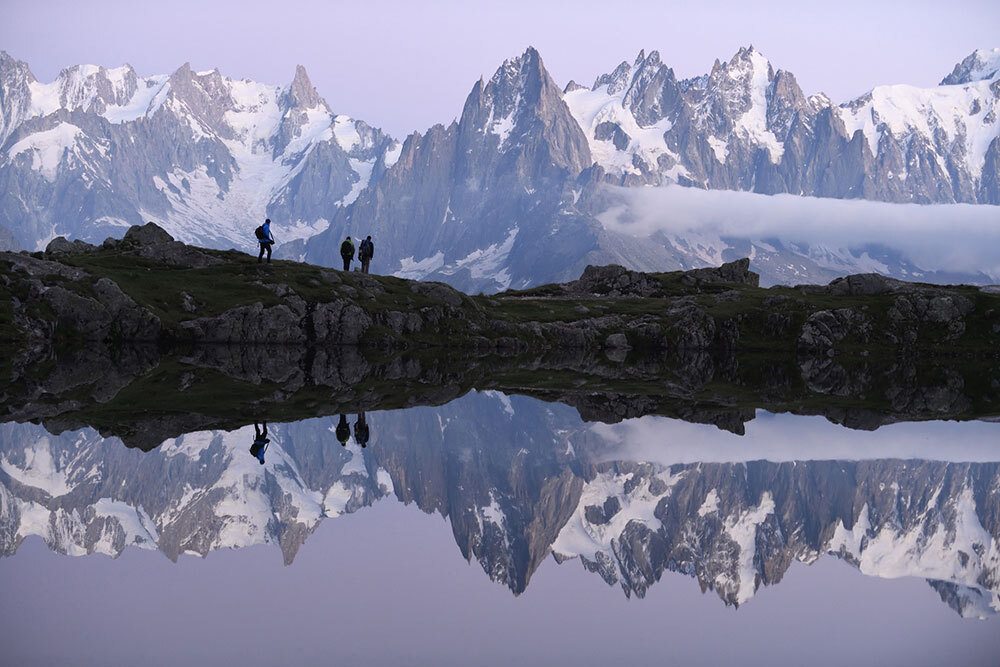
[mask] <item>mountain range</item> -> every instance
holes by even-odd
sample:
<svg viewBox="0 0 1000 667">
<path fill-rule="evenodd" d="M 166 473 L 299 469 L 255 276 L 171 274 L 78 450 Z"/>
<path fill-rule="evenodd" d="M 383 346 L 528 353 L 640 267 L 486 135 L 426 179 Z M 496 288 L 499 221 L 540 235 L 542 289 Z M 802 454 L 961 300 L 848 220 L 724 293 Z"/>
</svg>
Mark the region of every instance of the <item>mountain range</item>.
<svg viewBox="0 0 1000 667">
<path fill-rule="evenodd" d="M 276 544 L 288 565 L 322 520 L 356 512 L 387 496 L 447 518 L 461 555 L 515 594 L 525 591 L 534 572 L 550 554 L 559 562 L 572 558 L 627 595 L 643 596 L 667 571 L 689 575 L 728 605 L 746 604 L 762 586 L 777 584 L 793 562 L 811 563 L 829 553 L 876 577 L 924 577 L 948 605 L 964 616 L 986 616 L 1000 612 L 999 464 L 881 458 L 869 450 L 858 460 L 826 460 L 810 456 L 794 433 L 795 460 L 752 460 L 753 441 L 740 447 L 740 462 L 671 463 L 624 455 L 611 426 L 588 424 L 567 406 L 488 391 L 470 394 L 444 406 L 369 413 L 372 439 L 364 450 L 352 439 L 345 448 L 337 443 L 335 417 L 272 425 L 265 466 L 247 452 L 254 437 L 252 428 L 188 433 L 145 453 L 85 429 L 52 435 L 36 424 L 0 425 L 0 554 L 13 554 L 26 536 L 39 535 L 54 551 L 74 555 L 102 553 L 117 557 L 128 546 L 159 550 L 171 559 L 253 544 Z M 670 420 L 657 421 L 657 451 L 691 433 Z"/>
<path fill-rule="evenodd" d="M 765 284 L 815 281 L 871 269 L 899 278 L 988 283 L 998 279 L 992 266 L 954 271 L 918 264 L 897 247 L 863 242 L 835 247 L 744 235 L 655 234 L 637 237 L 612 228 L 607 217 L 636 189 L 663 186 L 806 197 L 810 200 L 856 199 L 895 203 L 1000 205 L 1000 124 L 1000 49 L 974 51 L 933 89 L 902 85 L 879 86 L 859 98 L 836 105 L 823 94 L 805 95 L 789 71 L 776 68 L 751 46 L 699 77 L 679 80 L 655 50 L 619 64 L 588 87 L 572 82 L 558 87 L 534 48 L 504 62 L 490 79 L 476 81 L 457 120 L 396 140 L 361 121 L 333 113 L 299 66 L 290 85 L 277 87 L 182 67 L 170 75 L 139 77 L 132 68 L 70 67 L 49 84 L 37 82 L 27 65 L 3 53 L 0 63 L 0 244 L 38 250 L 59 235 L 95 242 L 123 233 L 126 226 L 153 219 L 179 240 L 212 247 L 253 248 L 252 230 L 265 215 L 274 220 L 280 255 L 336 266 L 342 237 L 371 234 L 376 241 L 375 266 L 385 273 L 444 281 L 464 290 L 489 292 L 575 278 L 587 264 L 619 263 L 642 271 L 690 268 L 750 255 Z"/>
</svg>

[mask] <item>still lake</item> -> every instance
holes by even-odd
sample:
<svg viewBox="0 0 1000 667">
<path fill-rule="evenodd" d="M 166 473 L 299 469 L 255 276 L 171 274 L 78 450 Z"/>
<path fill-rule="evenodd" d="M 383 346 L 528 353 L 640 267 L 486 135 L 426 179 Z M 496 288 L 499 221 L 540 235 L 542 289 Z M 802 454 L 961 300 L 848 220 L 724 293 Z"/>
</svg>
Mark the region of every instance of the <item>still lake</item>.
<svg viewBox="0 0 1000 667">
<path fill-rule="evenodd" d="M 992 665 L 1000 649 L 1000 423 L 985 420 L 894 423 L 872 430 L 851 430 L 820 417 L 764 412 L 737 429 L 650 415 L 611 423 L 585 422 L 574 407 L 494 391 L 473 391 L 444 405 L 323 417 L 288 423 L 249 424 L 237 430 L 190 432 L 145 452 L 87 428 L 52 434 L 39 424 L 0 425 L 0 645 L 7 664 L 127 664 L 331 662 L 353 664 L 949 664 Z"/>
</svg>

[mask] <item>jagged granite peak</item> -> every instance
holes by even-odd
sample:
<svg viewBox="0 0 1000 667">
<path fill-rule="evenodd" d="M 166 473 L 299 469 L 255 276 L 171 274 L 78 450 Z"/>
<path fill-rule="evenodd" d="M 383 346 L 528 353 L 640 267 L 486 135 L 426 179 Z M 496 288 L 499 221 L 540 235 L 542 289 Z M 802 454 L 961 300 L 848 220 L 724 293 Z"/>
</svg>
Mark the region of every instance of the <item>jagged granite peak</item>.
<svg viewBox="0 0 1000 667">
<path fill-rule="evenodd" d="M 35 78 L 27 64 L 12 57 L 5 51 L 0 51 L 0 147 L 2 147 L 13 130 L 27 114 L 31 104 L 30 85 L 36 82 Z"/>
<path fill-rule="evenodd" d="M 578 175 L 592 163 L 587 140 L 535 49 L 529 47 L 519 56 L 506 60 L 488 80 L 481 79 L 472 86 L 458 121 L 446 127 L 438 125 L 422 134 L 416 133 L 405 141 L 398 159 L 378 184 L 360 197 L 351 209 L 338 214 L 327 231 L 311 241 L 305 258 L 326 263 L 346 235 L 371 234 L 390 271 L 406 277 L 451 276 L 447 281 L 472 291 L 492 291 L 524 283 L 533 266 L 502 268 L 502 264 L 517 244 L 519 235 L 547 225 Z"/>
<path fill-rule="evenodd" d="M 296 69 L 294 77 L 288 89 L 286 94 L 289 106 L 295 106 L 307 109 L 326 105 L 309 78 L 304 66 L 300 65 L 296 65 Z"/>
<path fill-rule="evenodd" d="M 969 83 L 982 80 L 993 80 L 1000 72 L 1000 48 L 992 49 L 978 49 L 968 56 L 955 66 L 952 72 L 941 81 L 939 85 L 955 85 Z"/>
<path fill-rule="evenodd" d="M 506 60 L 484 86 L 480 79 L 468 97 L 459 123 L 460 133 L 467 136 L 470 131 L 497 135 L 501 152 L 513 145 L 535 143 L 549 147 L 548 156 L 555 166 L 567 169 L 573 176 L 590 164 L 586 143 L 562 99 L 562 94 L 546 70 L 536 49 L 529 46 L 521 56 Z"/>
<path fill-rule="evenodd" d="M 596 79 L 591 89 L 595 91 L 600 88 L 606 86 L 606 91 L 609 95 L 613 95 L 625 89 L 630 79 L 632 67 L 627 61 L 622 61 L 612 72 L 601 75 Z"/>
</svg>

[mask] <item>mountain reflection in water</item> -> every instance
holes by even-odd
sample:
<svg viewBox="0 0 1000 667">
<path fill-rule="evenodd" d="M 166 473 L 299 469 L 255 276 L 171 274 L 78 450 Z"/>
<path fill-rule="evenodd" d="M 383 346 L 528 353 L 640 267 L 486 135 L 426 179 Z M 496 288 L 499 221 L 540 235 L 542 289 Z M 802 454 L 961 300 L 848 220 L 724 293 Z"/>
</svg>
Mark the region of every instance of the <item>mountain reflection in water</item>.
<svg viewBox="0 0 1000 667">
<path fill-rule="evenodd" d="M 247 449 L 262 433 L 251 424 L 235 430 L 188 432 L 144 453 L 87 428 L 53 435 L 39 425 L 7 423 L 0 427 L 0 551 L 11 556 L 27 536 L 40 536 L 53 551 L 73 555 L 100 553 L 117 556 L 129 546 L 159 550 L 170 558 L 256 544 L 276 544 L 289 565 L 323 520 L 360 511 L 387 497 L 446 517 L 463 558 L 477 561 L 489 578 L 520 595 L 545 559 L 578 559 L 586 569 L 628 595 L 642 597 L 669 571 L 691 576 L 728 605 L 744 605 L 764 586 L 777 584 L 795 561 L 809 564 L 827 555 L 845 561 L 868 576 L 925 578 L 946 604 L 964 617 L 989 617 L 1000 611 L 1000 425 L 984 421 L 893 424 L 871 432 L 851 432 L 820 418 L 760 413 L 741 437 L 710 425 L 646 416 L 613 424 L 584 422 L 574 407 L 482 390 L 442 405 L 267 424 L 268 449 L 263 463 Z M 339 433 L 352 420 L 353 432 Z"/>
</svg>

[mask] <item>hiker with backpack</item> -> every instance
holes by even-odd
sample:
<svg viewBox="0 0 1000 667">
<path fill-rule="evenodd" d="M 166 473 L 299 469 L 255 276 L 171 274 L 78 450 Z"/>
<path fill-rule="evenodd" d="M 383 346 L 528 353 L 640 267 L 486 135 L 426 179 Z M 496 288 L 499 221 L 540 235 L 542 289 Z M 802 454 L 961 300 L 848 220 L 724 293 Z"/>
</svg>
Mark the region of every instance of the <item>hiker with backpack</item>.
<svg viewBox="0 0 1000 667">
<path fill-rule="evenodd" d="M 342 446 L 346 447 L 348 441 L 350 437 L 350 428 L 346 414 L 340 414 L 340 419 L 336 427 L 335 432 L 336 437 Z"/>
<path fill-rule="evenodd" d="M 268 437 L 267 423 L 263 421 L 263 429 L 262 431 L 256 422 L 254 424 L 255 438 L 249 452 L 258 460 L 261 465 L 265 464 L 264 455 L 270 441 Z"/>
<path fill-rule="evenodd" d="M 366 274 L 369 273 L 369 265 L 374 253 L 374 247 L 369 234 L 361 243 L 359 249 L 359 259 L 361 263 L 361 271 Z"/>
<path fill-rule="evenodd" d="M 272 245 L 274 244 L 274 239 L 270 230 L 270 219 L 266 219 L 263 225 L 259 226 L 255 231 L 255 235 L 258 241 L 260 248 L 258 258 L 258 263 L 261 263 L 266 250 L 267 258 L 267 263 L 271 262 Z"/>
<path fill-rule="evenodd" d="M 350 236 L 347 236 L 340 248 L 340 253 L 344 263 L 343 271 L 350 271 L 350 264 L 354 257 L 355 253 L 355 248 Z"/>
<path fill-rule="evenodd" d="M 366 416 L 364 411 L 360 411 L 358 414 L 358 418 L 354 426 L 354 437 L 356 442 L 363 448 L 365 448 L 370 438 L 370 431 L 366 421 Z"/>
</svg>

